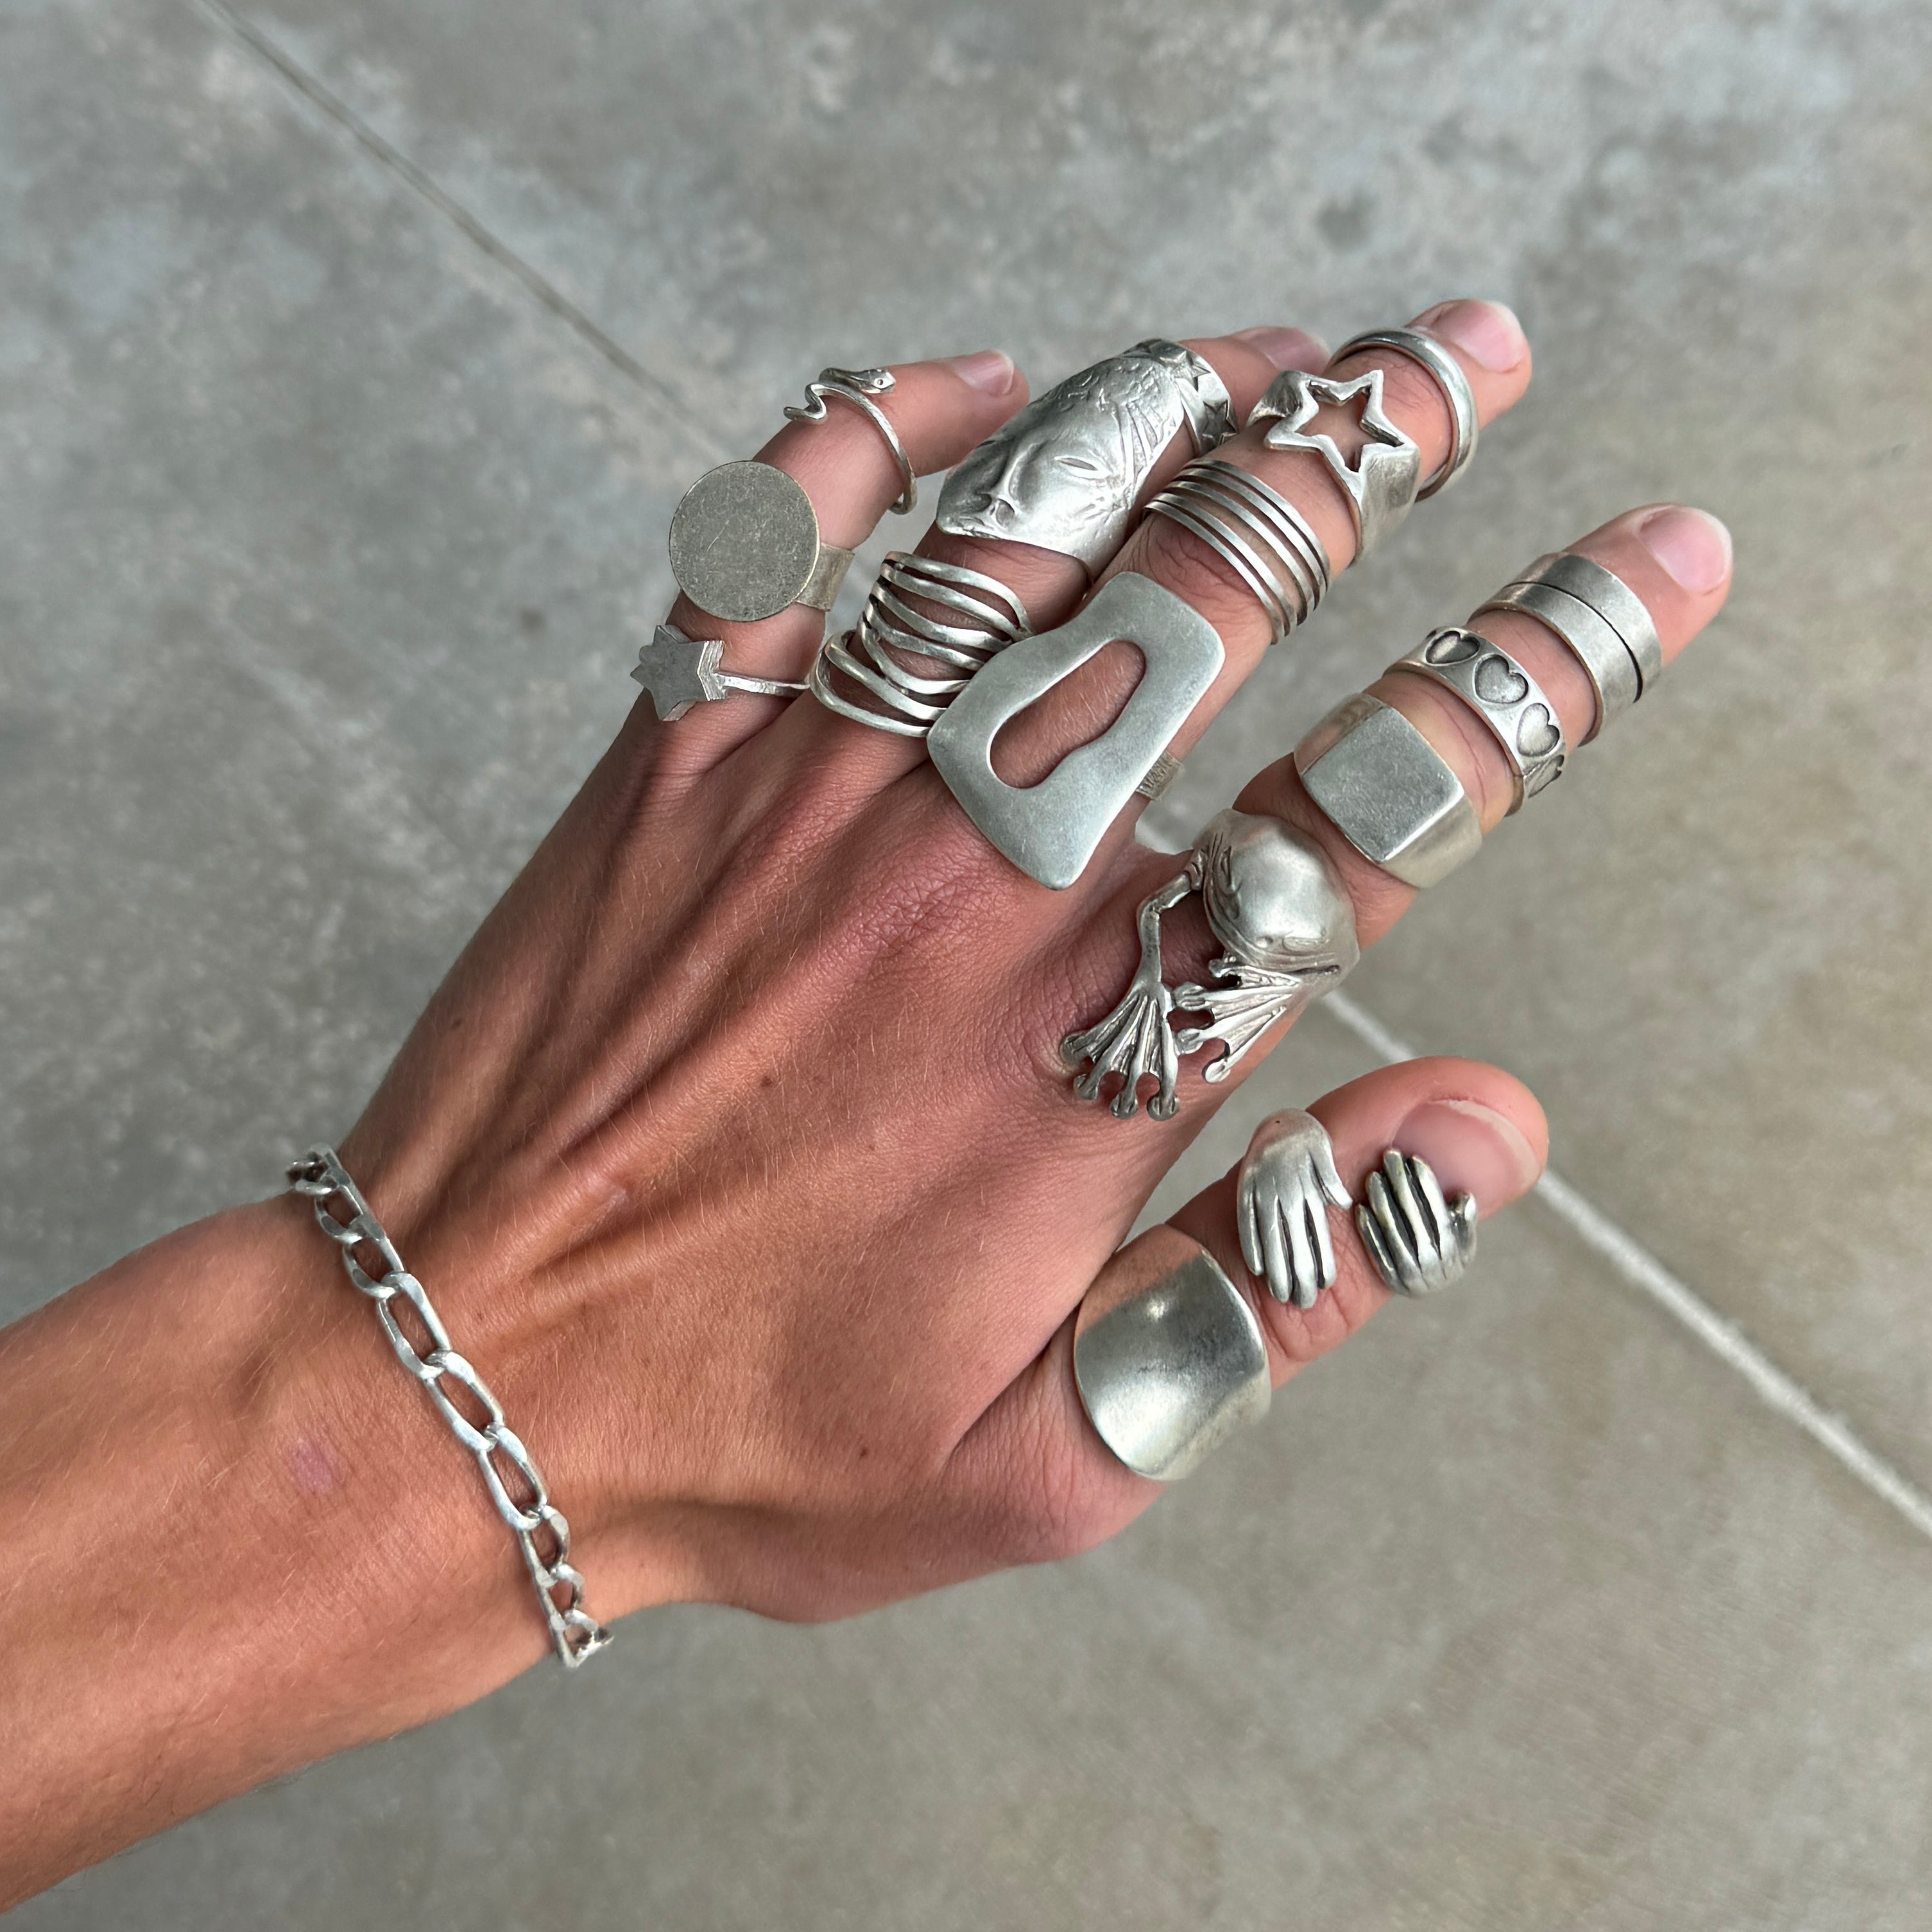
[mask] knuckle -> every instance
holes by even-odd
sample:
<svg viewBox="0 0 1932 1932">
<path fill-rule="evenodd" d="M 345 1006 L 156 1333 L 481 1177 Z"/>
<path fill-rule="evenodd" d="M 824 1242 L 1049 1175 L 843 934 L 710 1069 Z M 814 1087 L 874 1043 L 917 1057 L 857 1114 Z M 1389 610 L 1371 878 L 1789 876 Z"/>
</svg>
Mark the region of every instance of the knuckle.
<svg viewBox="0 0 1932 1932">
<path fill-rule="evenodd" d="M 1192 532 L 1162 514 L 1144 518 L 1131 543 L 1130 566 L 1154 578 L 1221 628 L 1229 621 L 1250 618 L 1257 634 L 1265 632 L 1266 623 L 1254 595 L 1228 563 Z"/>
</svg>

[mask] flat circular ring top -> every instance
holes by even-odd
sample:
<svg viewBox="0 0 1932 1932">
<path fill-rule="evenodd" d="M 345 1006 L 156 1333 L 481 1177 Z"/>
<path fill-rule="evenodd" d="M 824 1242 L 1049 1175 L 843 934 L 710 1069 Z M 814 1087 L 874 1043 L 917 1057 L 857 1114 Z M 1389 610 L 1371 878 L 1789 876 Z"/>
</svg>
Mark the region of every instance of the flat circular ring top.
<svg viewBox="0 0 1932 1932">
<path fill-rule="evenodd" d="M 1424 331 L 1411 327 L 1364 332 L 1346 341 L 1331 358 L 1331 366 L 1360 351 L 1379 347 L 1400 355 L 1421 367 L 1432 378 L 1451 414 L 1452 430 L 1450 452 L 1435 475 L 1418 489 L 1418 500 L 1427 500 L 1454 482 L 1474 457 L 1479 439 L 1480 421 L 1472 385 L 1459 362 L 1438 340 Z"/>
<path fill-rule="evenodd" d="M 802 487 L 790 476 L 766 463 L 748 460 L 727 463 L 706 472 L 688 489 L 674 510 L 669 533 L 670 562 L 680 588 L 701 610 L 727 622 L 754 622 L 773 616 L 797 602 L 811 580 L 821 550 L 818 522 L 812 502 Z"/>
</svg>

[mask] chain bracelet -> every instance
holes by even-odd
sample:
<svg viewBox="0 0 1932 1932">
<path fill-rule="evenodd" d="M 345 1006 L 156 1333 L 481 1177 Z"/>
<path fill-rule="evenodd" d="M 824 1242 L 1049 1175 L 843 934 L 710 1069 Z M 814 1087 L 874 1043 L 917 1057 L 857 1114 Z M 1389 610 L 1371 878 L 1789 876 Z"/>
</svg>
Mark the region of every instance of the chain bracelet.
<svg viewBox="0 0 1932 1932">
<path fill-rule="evenodd" d="M 550 1503 L 544 1482 L 526 1448 L 506 1424 L 502 1407 L 475 1368 L 452 1346 L 423 1285 L 405 1270 L 397 1250 L 331 1147 L 319 1144 L 286 1169 L 292 1191 L 310 1199 L 319 1227 L 338 1246 L 344 1269 L 353 1285 L 372 1300 L 386 1337 L 404 1366 L 418 1380 L 458 1439 L 474 1455 L 496 1508 L 516 1538 L 560 1661 L 572 1670 L 610 1642 L 609 1634 L 582 1607 L 585 1580 L 568 1562 L 569 1534 L 566 1519 Z M 431 1341 L 428 1352 L 420 1352 L 398 1323 L 390 1304 L 399 1295 L 412 1307 Z M 466 1394 L 484 1418 L 479 1426 L 452 1400 L 446 1384 Z M 365 1244 L 380 1256 L 383 1272 L 373 1276 L 358 1262 L 356 1250 Z M 524 1503 L 514 1498 L 499 1457 L 527 1497 Z M 350 1217 L 340 1220 L 328 1204 L 339 1198 Z"/>
</svg>

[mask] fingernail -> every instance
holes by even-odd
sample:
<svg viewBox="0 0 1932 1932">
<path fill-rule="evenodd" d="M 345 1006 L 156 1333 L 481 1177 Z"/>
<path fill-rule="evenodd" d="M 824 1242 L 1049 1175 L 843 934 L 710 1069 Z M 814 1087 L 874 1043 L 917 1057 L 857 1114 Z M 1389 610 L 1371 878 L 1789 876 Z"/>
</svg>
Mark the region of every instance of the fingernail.
<svg viewBox="0 0 1932 1932">
<path fill-rule="evenodd" d="M 1016 370 L 1011 358 L 1000 351 L 986 350 L 948 358 L 947 365 L 967 383 L 990 394 L 1003 394 L 1011 388 Z"/>
<path fill-rule="evenodd" d="M 1726 526 L 1719 519 L 1700 509 L 1672 505 L 1650 512 L 1639 524 L 1636 534 L 1667 573 L 1685 590 L 1701 594 L 1718 588 L 1730 573 L 1733 553 L 1732 538 Z"/>
<path fill-rule="evenodd" d="M 1319 374 L 1329 360 L 1328 349 L 1318 337 L 1297 328 L 1262 326 L 1234 332 L 1233 339 L 1256 347 L 1276 370 L 1292 368 Z"/>
<path fill-rule="evenodd" d="M 1391 1142 L 1403 1153 L 1421 1158 L 1433 1169 L 1447 1197 L 1466 1192 L 1474 1195 L 1484 1215 L 1518 1198 L 1534 1185 L 1542 1165 L 1522 1132 L 1509 1118 L 1481 1103 L 1464 1099 L 1442 1099 L 1424 1103 L 1407 1116 Z"/>
<path fill-rule="evenodd" d="M 1528 352 L 1528 342 L 1514 312 L 1504 304 L 1484 300 L 1456 300 L 1438 304 L 1417 318 L 1417 323 L 1462 350 L 1484 368 L 1500 374 L 1517 368 Z"/>
</svg>

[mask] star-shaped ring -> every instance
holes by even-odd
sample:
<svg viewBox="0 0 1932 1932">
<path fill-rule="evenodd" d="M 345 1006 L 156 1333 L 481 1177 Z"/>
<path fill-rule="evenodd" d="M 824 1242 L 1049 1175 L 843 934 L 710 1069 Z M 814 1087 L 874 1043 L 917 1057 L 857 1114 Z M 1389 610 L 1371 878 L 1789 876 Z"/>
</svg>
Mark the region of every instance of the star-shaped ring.
<svg viewBox="0 0 1932 1932">
<path fill-rule="evenodd" d="M 1383 408 L 1383 373 L 1378 368 L 1347 380 L 1336 380 L 1290 368 L 1278 374 L 1248 417 L 1249 423 L 1270 422 L 1264 443 L 1273 450 L 1306 449 L 1320 454 L 1344 490 L 1356 530 L 1358 556 L 1366 553 L 1404 517 L 1417 499 L 1420 478 L 1420 455 L 1418 444 L 1385 415 Z M 1352 464 L 1329 434 L 1305 433 L 1324 407 L 1346 408 L 1354 404 L 1363 440 Z"/>
<path fill-rule="evenodd" d="M 640 647 L 638 663 L 631 674 L 650 695 L 658 719 L 668 723 L 682 717 L 697 704 L 718 701 L 736 692 L 787 696 L 804 693 L 808 686 L 802 682 L 765 679 L 726 672 L 721 668 L 723 643 L 717 639 L 693 639 L 671 624 L 658 625 L 651 643 Z"/>
</svg>

